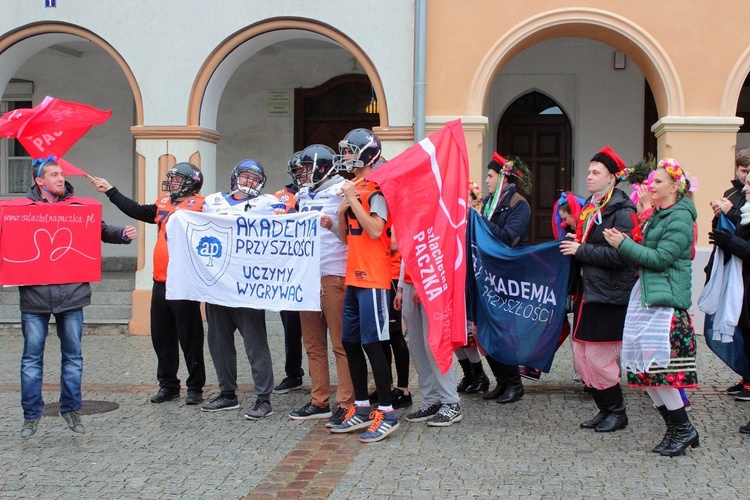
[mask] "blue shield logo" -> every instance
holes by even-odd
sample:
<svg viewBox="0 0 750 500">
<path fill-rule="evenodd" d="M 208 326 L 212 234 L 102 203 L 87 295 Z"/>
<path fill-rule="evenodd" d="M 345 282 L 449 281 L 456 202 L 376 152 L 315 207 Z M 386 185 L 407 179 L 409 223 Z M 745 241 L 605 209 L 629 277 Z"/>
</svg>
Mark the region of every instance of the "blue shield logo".
<svg viewBox="0 0 750 500">
<path fill-rule="evenodd" d="M 230 258 L 230 251 L 232 247 L 232 227 L 224 227 L 211 222 L 201 225 L 188 223 L 187 230 L 188 245 L 191 250 L 190 254 L 191 262 L 199 278 L 208 286 L 215 284 L 221 277 L 229 266 Z"/>
</svg>

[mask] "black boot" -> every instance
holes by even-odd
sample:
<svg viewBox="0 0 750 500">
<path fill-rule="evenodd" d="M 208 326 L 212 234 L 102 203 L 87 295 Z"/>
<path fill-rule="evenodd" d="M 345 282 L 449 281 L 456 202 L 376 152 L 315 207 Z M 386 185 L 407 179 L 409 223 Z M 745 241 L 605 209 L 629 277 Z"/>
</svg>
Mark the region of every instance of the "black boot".
<svg viewBox="0 0 750 500">
<path fill-rule="evenodd" d="M 457 392 L 461 393 L 466 391 L 475 381 L 475 377 L 473 369 L 472 364 L 468 358 L 466 359 L 458 359 L 459 363 L 463 371 L 463 377 L 457 386 Z"/>
<path fill-rule="evenodd" d="M 505 367 L 508 365 L 504 365 L 488 355 L 486 359 L 491 370 L 496 379 L 497 383 L 496 387 L 491 391 L 483 395 L 483 400 L 490 400 L 499 398 L 506 390 L 507 386 L 507 381 L 505 371 Z"/>
<path fill-rule="evenodd" d="M 606 410 L 602 402 L 602 399 L 598 390 L 594 388 L 586 386 L 588 387 L 588 393 L 591 394 L 594 400 L 599 411 L 592 419 L 586 421 L 581 423 L 580 426 L 581 429 L 594 429 L 606 418 L 607 414 Z"/>
<path fill-rule="evenodd" d="M 677 410 L 669 411 L 673 420 L 673 429 L 672 438 L 669 443 L 659 454 L 663 456 L 675 456 L 682 455 L 688 447 L 697 448 L 700 446 L 698 433 L 691 423 L 684 407 Z"/>
<path fill-rule="evenodd" d="M 481 360 L 476 363 L 472 363 L 472 365 L 474 376 L 474 381 L 471 386 L 466 389 L 466 394 L 483 393 L 488 390 L 490 381 L 483 369 Z"/>
<path fill-rule="evenodd" d="M 665 422 L 667 428 L 664 437 L 662 441 L 652 449 L 652 452 L 657 453 L 661 453 L 665 449 L 669 447 L 669 444 L 673 437 L 674 427 L 674 421 L 671 414 L 669 410 L 667 410 L 666 406 L 662 405 L 657 408 Z"/>
<path fill-rule="evenodd" d="M 505 369 L 507 374 L 507 379 L 508 383 L 506 391 L 501 395 L 497 401 L 500 404 L 506 404 L 515 402 L 521 399 L 524 394 L 524 389 L 519 367 L 516 365 L 505 365 Z"/>
<path fill-rule="evenodd" d="M 628 418 L 626 414 L 626 407 L 621 388 L 619 384 L 606 389 L 597 392 L 602 399 L 602 404 L 607 414 L 600 424 L 595 427 L 595 432 L 613 432 L 627 427 L 628 423 Z"/>
</svg>

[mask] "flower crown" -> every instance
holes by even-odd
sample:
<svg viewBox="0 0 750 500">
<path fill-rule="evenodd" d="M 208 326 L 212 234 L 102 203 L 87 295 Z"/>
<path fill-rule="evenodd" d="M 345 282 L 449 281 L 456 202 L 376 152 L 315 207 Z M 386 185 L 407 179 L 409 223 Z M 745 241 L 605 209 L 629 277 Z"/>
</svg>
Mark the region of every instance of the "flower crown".
<svg viewBox="0 0 750 500">
<path fill-rule="evenodd" d="M 618 181 L 627 181 L 630 175 L 635 172 L 636 169 L 633 167 L 627 167 L 620 171 L 616 174 L 615 175 Z"/>
<path fill-rule="evenodd" d="M 478 184 L 471 180 L 469 182 L 469 189 L 476 198 L 479 199 L 482 197 L 482 193 L 481 189 Z"/>
<path fill-rule="evenodd" d="M 687 183 L 687 178 L 682 168 L 675 159 L 667 157 L 659 161 L 658 167 L 663 168 L 673 178 L 675 182 L 679 182 L 678 194 L 685 194 Z"/>
</svg>

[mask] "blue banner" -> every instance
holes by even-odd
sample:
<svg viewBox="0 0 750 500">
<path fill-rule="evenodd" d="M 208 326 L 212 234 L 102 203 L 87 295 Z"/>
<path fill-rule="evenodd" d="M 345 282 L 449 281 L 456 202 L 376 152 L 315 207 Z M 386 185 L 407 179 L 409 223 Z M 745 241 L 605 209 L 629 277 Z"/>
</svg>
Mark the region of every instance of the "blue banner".
<svg viewBox="0 0 750 500">
<path fill-rule="evenodd" d="M 567 321 L 565 308 L 570 266 L 570 259 L 560 253 L 558 240 L 533 246 L 511 248 L 495 238 L 480 215 L 471 209 L 467 234 L 471 250 L 469 262 L 471 272 L 467 273 L 467 307 L 469 318 L 475 321 L 479 341 L 488 354 L 505 364 L 530 366 L 549 372 L 563 325 Z"/>
</svg>

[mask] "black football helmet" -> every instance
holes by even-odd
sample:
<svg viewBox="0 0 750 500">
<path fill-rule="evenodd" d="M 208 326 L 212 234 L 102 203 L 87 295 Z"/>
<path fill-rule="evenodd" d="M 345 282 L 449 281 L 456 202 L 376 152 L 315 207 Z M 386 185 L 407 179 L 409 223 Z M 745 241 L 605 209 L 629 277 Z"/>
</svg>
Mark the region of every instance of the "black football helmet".
<svg viewBox="0 0 750 500">
<path fill-rule="evenodd" d="M 308 172 L 301 168 L 298 162 L 301 156 L 302 151 L 296 151 L 290 158 L 288 162 L 287 171 L 291 179 L 293 184 L 299 188 L 303 186 L 305 180 Z M 298 170 L 296 174 L 294 170 Z"/>
<path fill-rule="evenodd" d="M 343 140 L 339 142 L 339 155 L 337 163 L 339 168 L 350 172 L 354 169 L 372 166 L 377 162 L 381 154 L 381 144 L 379 139 L 370 129 L 358 128 L 349 132 Z"/>
<path fill-rule="evenodd" d="M 334 159 L 335 155 L 334 151 L 330 147 L 320 144 L 315 144 L 307 147 L 302 151 L 298 161 L 298 165 L 303 168 L 305 172 L 312 172 L 311 180 L 303 185 L 313 188 L 319 185 L 324 181 L 332 176 L 335 171 Z"/>
<path fill-rule="evenodd" d="M 266 182 L 267 178 L 263 168 L 259 162 L 253 159 L 243 159 L 234 168 L 231 175 L 231 191 L 239 191 L 250 197 L 255 197 L 260 194 Z M 238 180 L 241 173 L 246 173 L 255 178 L 256 186 L 241 185 Z"/>
<path fill-rule="evenodd" d="M 200 170 L 193 164 L 186 162 L 179 162 L 166 172 L 167 180 L 162 182 L 162 191 L 169 192 L 171 197 L 174 199 L 198 194 L 202 187 L 203 183 L 203 176 Z M 171 189 L 173 178 L 180 181 L 178 189 Z"/>
</svg>

